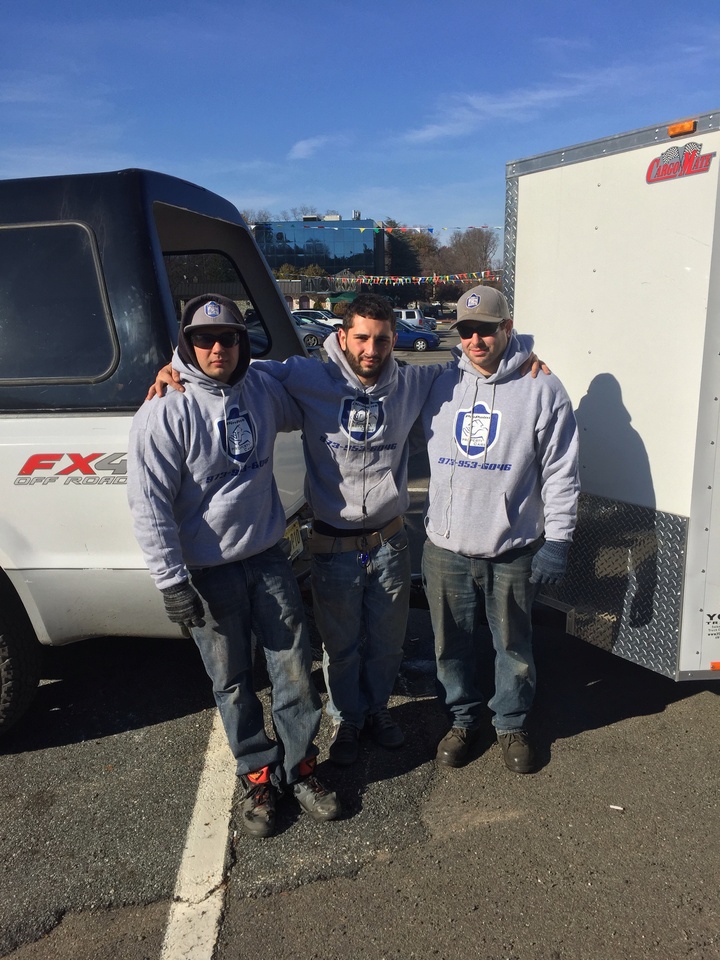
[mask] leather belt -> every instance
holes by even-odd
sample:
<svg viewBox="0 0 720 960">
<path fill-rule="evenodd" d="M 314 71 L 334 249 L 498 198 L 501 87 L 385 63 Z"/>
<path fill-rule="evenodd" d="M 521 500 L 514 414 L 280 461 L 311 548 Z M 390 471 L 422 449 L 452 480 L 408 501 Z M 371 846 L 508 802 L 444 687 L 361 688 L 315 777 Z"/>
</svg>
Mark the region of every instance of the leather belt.
<svg viewBox="0 0 720 960">
<path fill-rule="evenodd" d="M 366 533 L 360 532 L 337 537 L 322 534 L 312 529 L 308 542 L 311 554 L 324 553 L 341 553 L 353 551 L 366 552 L 379 546 L 396 534 L 403 528 L 404 518 L 400 516 L 395 518 L 380 530 Z"/>
</svg>

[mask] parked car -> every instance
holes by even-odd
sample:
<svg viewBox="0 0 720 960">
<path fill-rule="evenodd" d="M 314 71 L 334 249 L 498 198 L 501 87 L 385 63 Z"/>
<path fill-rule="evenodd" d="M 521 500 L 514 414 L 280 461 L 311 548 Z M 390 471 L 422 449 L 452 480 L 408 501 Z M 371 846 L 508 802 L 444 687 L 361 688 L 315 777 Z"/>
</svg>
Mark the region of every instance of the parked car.
<svg viewBox="0 0 720 960">
<path fill-rule="evenodd" d="M 329 311 L 311 310 L 301 310 L 292 311 L 293 316 L 302 318 L 311 322 L 334 329 L 339 329 L 342 325 L 342 320 Z"/>
<path fill-rule="evenodd" d="M 401 320 L 396 321 L 397 338 L 395 349 L 421 351 L 438 348 L 440 343 L 440 338 L 435 332 L 414 326 Z"/>
<path fill-rule="evenodd" d="M 436 327 L 436 322 L 424 316 L 423 311 L 416 308 L 414 309 L 394 309 L 394 313 L 397 320 L 402 321 L 411 325 L 433 331 Z"/>
<path fill-rule="evenodd" d="M 295 323 L 299 330 L 306 347 L 310 348 L 320 346 L 328 336 L 333 332 L 333 328 L 327 325 L 318 324 L 297 315 L 296 311 L 291 314 Z"/>
</svg>

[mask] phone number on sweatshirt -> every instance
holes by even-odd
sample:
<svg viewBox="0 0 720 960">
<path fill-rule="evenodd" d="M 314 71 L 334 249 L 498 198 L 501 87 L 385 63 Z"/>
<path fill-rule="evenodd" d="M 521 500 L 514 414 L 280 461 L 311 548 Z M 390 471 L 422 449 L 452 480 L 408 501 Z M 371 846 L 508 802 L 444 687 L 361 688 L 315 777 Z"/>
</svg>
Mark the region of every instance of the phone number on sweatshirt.
<svg viewBox="0 0 720 960">
<path fill-rule="evenodd" d="M 482 463 L 477 461 L 459 460 L 452 458 L 440 457 L 437 462 L 441 464 L 466 468 L 488 470 L 497 470 L 508 471 L 512 469 L 512 464 L 486 463 Z"/>
</svg>

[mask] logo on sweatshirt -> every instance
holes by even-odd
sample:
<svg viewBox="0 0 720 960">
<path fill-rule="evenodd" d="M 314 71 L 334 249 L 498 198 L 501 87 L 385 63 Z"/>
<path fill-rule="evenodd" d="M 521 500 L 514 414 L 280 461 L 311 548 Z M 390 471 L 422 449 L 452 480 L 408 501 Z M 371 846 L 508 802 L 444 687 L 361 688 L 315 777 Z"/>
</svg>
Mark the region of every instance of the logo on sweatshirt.
<svg viewBox="0 0 720 960">
<path fill-rule="evenodd" d="M 484 402 L 479 402 L 471 410 L 461 410 L 456 414 L 455 427 L 455 440 L 460 450 L 469 457 L 479 457 L 492 448 L 497 439 L 500 425 L 501 416 L 498 411 L 491 411 Z"/>
<path fill-rule="evenodd" d="M 229 409 L 226 420 L 217 421 L 223 447 L 230 458 L 240 463 L 245 463 L 253 452 L 257 442 L 257 430 L 253 419 L 248 411 L 241 411 L 237 406 Z"/>
<path fill-rule="evenodd" d="M 368 441 L 380 433 L 384 422 L 384 413 L 382 400 L 364 397 L 346 398 L 342 403 L 340 414 L 340 424 L 343 431 L 350 439 L 357 442 Z"/>
</svg>

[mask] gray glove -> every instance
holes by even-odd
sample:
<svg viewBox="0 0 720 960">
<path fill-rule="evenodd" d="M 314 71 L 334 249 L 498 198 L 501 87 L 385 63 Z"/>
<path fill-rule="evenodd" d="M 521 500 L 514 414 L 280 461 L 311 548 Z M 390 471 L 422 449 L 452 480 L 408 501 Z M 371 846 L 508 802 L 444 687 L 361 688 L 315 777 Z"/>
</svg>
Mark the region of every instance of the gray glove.
<svg viewBox="0 0 720 960">
<path fill-rule="evenodd" d="M 189 631 L 191 626 L 204 626 L 204 611 L 201 598 L 189 581 L 184 582 L 161 590 L 168 618 L 173 622 L 182 625 Z"/>
<path fill-rule="evenodd" d="M 554 584 L 559 582 L 565 574 L 570 545 L 570 541 L 559 541 L 547 540 L 532 558 L 530 582 L 534 584 Z"/>
</svg>

